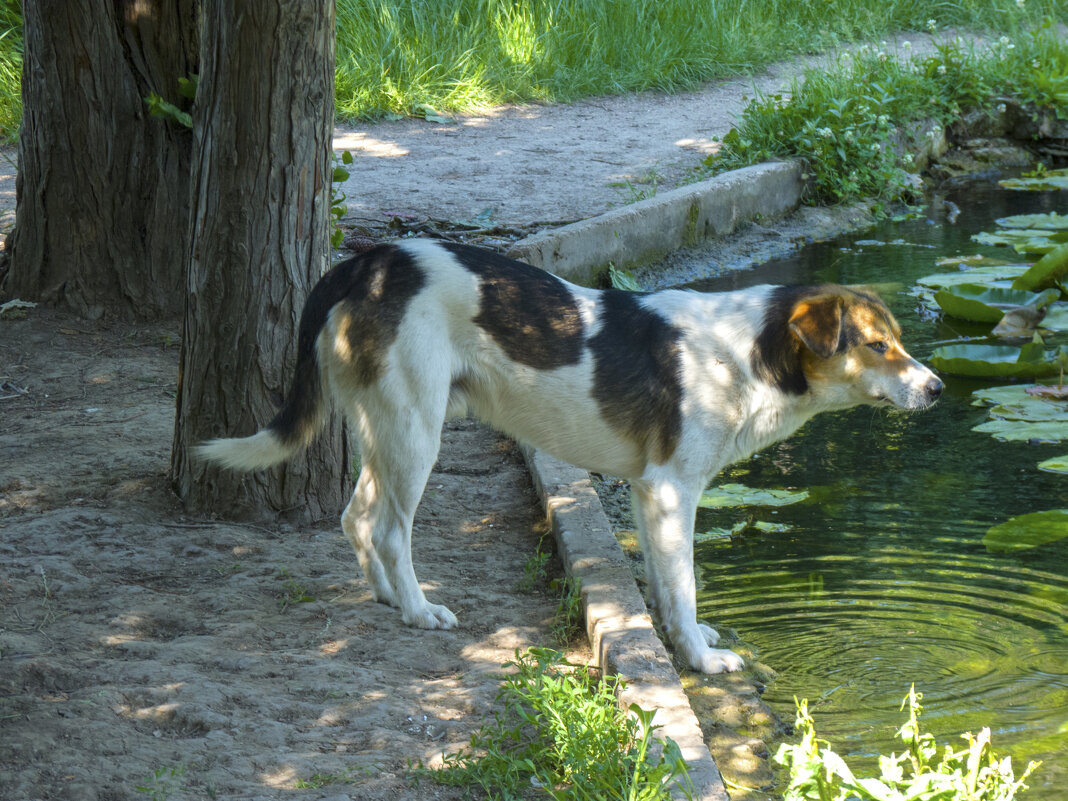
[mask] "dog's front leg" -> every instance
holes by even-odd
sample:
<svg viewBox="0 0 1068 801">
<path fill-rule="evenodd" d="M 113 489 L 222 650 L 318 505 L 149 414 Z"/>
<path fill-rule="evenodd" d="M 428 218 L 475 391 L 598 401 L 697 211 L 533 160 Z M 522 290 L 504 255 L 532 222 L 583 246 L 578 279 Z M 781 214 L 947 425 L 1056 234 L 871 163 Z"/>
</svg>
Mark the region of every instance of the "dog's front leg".
<svg viewBox="0 0 1068 801">
<path fill-rule="evenodd" d="M 700 489 L 700 483 L 687 484 L 676 480 L 639 479 L 632 482 L 632 497 L 652 598 L 660 619 L 676 650 L 693 669 L 707 673 L 717 673 L 742 669 L 744 661 L 730 650 L 709 648 L 718 640 L 718 634 L 706 625 L 698 623 L 696 615 L 696 584 L 693 563 L 693 526 Z"/>
</svg>

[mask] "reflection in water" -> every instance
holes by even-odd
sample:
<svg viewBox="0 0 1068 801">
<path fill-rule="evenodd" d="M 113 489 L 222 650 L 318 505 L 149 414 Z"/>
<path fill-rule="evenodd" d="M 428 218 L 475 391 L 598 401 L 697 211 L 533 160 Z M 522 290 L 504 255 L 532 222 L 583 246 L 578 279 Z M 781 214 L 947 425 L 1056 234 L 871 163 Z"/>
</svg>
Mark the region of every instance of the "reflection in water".
<svg viewBox="0 0 1068 801">
<path fill-rule="evenodd" d="M 904 719 L 898 708 L 912 681 L 925 696 L 925 728 L 956 747 L 958 733 L 991 726 L 995 750 L 1013 754 L 1018 773 L 1030 757 L 1045 761 L 1031 782 L 1036 798 L 1068 798 L 1068 539 L 1013 553 L 988 553 L 981 540 L 988 528 L 1017 514 L 1068 506 L 1068 477 L 1037 471 L 1039 461 L 1065 452 L 1065 446 L 999 442 L 969 429 L 986 419 L 986 411 L 971 405 L 970 391 L 994 383 L 947 377 L 946 395 L 933 411 L 912 415 L 862 408 L 814 419 L 793 437 L 728 470 L 716 483 L 735 481 L 758 487 L 811 489 L 809 501 L 789 507 L 699 511 L 697 530 L 731 525 L 747 515 L 792 526 L 786 533 L 748 532 L 729 541 L 716 540 L 697 546 L 705 590 L 699 598 L 700 615 L 735 628 L 780 675 L 769 684 L 765 699 L 785 720 L 793 720 L 793 697 L 808 697 L 818 730 L 840 753 L 863 757 L 902 749 L 893 736 Z M 944 270 L 934 265 L 939 256 L 978 252 L 1005 257 L 1009 251 L 978 247 L 967 239 L 1007 214 L 1068 211 L 1068 193 L 1014 193 L 992 186 L 969 188 L 948 197 L 964 210 L 955 226 L 922 220 L 885 224 L 858 237 L 810 246 L 795 258 L 703 283 L 701 289 L 726 289 L 760 283 L 864 283 L 877 285 L 904 327 L 904 345 L 919 359 L 928 356 L 933 342 L 962 335 L 959 324 L 920 320 L 908 290 L 918 276 Z"/>
</svg>

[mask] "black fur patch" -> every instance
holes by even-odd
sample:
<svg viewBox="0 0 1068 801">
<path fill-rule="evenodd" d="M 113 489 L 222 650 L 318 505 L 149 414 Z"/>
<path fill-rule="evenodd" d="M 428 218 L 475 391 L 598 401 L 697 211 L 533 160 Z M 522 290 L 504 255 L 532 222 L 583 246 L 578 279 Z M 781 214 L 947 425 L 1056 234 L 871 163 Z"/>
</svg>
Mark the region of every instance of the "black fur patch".
<svg viewBox="0 0 1068 801">
<path fill-rule="evenodd" d="M 369 385 L 382 373 L 384 354 L 396 337 L 399 325 L 410 300 L 426 283 L 426 276 L 409 254 L 391 245 L 381 245 L 337 265 L 319 280 L 310 293 L 302 313 L 299 329 L 297 364 L 292 385 L 284 405 L 268 427 L 285 442 L 299 437 L 304 424 L 315 417 L 322 396 L 316 341 L 332 309 L 339 304 L 349 319 L 345 331 L 353 358 L 352 366 L 361 385 Z"/>
<path fill-rule="evenodd" d="M 474 322 L 491 336 L 510 358 L 519 363 L 541 370 L 546 370 L 577 364 L 582 356 L 584 329 L 577 304 L 565 284 L 548 272 L 485 250 L 463 245 L 445 244 L 446 248 L 471 272 L 480 278 L 481 296 L 479 313 Z"/>
<path fill-rule="evenodd" d="M 657 314 L 639 304 L 640 294 L 609 289 L 601 294 L 600 331 L 588 343 L 594 359 L 594 396 L 606 420 L 615 428 L 640 445 L 647 457 L 660 465 L 669 459 L 677 447 L 682 427 L 681 401 L 682 395 L 679 347 L 681 332 Z"/>
<path fill-rule="evenodd" d="M 801 344 L 789 329 L 789 321 L 796 305 L 802 299 L 819 293 L 819 287 L 780 286 L 773 290 L 765 313 L 761 329 L 755 340 L 750 357 L 753 370 L 759 378 L 787 394 L 802 395 L 808 390 L 808 383 L 802 368 L 801 355 Z"/>
</svg>

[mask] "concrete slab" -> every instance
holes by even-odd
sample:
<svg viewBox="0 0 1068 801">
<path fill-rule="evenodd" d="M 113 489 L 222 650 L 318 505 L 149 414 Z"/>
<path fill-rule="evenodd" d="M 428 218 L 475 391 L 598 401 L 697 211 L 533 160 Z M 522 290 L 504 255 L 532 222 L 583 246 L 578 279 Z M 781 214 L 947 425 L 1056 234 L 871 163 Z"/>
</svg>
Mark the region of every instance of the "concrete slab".
<svg viewBox="0 0 1068 801">
<path fill-rule="evenodd" d="M 535 486 L 546 509 L 566 574 L 580 581 L 588 637 L 599 668 L 622 678 L 626 685 L 619 697 L 624 708 L 636 703 L 643 709 L 657 709 L 653 722 L 662 726 L 656 734 L 676 741 L 688 766 L 695 801 L 729 801 L 722 777 L 704 741 L 701 729 L 666 649 L 656 633 L 626 557 L 615 538 L 587 472 L 531 448 L 522 447 Z"/>
<path fill-rule="evenodd" d="M 678 188 L 579 222 L 540 232 L 517 242 L 506 254 L 579 283 L 589 283 L 596 274 L 610 263 L 619 268 L 629 269 L 647 264 L 673 251 L 700 241 L 733 233 L 743 222 L 778 218 L 798 208 L 803 187 L 802 168 L 798 161 L 761 164 L 721 174 L 713 178 Z"/>
</svg>

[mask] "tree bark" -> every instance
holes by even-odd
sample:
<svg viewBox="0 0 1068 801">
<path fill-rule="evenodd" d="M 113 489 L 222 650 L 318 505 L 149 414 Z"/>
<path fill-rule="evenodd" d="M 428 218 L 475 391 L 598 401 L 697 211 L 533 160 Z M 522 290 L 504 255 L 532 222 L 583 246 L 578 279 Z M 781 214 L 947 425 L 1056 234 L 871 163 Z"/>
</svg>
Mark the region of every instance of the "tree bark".
<svg viewBox="0 0 1068 801">
<path fill-rule="evenodd" d="M 270 420 L 280 403 L 294 369 L 299 316 L 308 292 L 329 265 L 329 212 L 331 200 L 335 16 L 333 0 L 204 0 L 200 79 L 194 123 L 194 154 L 191 183 L 190 256 L 172 467 L 174 486 L 191 512 L 260 518 L 286 513 L 297 519 L 317 519 L 340 510 L 349 481 L 349 449 L 336 416 L 306 455 L 278 468 L 247 474 L 219 470 L 189 459 L 189 447 L 212 436 L 249 436 Z"/>
<path fill-rule="evenodd" d="M 53 303 L 96 319 L 110 310 L 125 318 L 176 315 L 183 309 L 191 132 L 179 124 L 150 117 L 144 99 L 151 91 L 180 106 L 178 79 L 196 71 L 198 61 L 197 0 L 118 0 L 106 3 L 33 0 L 24 4 L 23 118 L 20 133 L 16 223 L 7 245 L 9 258 L 0 275 L 8 295 Z"/>
</svg>

